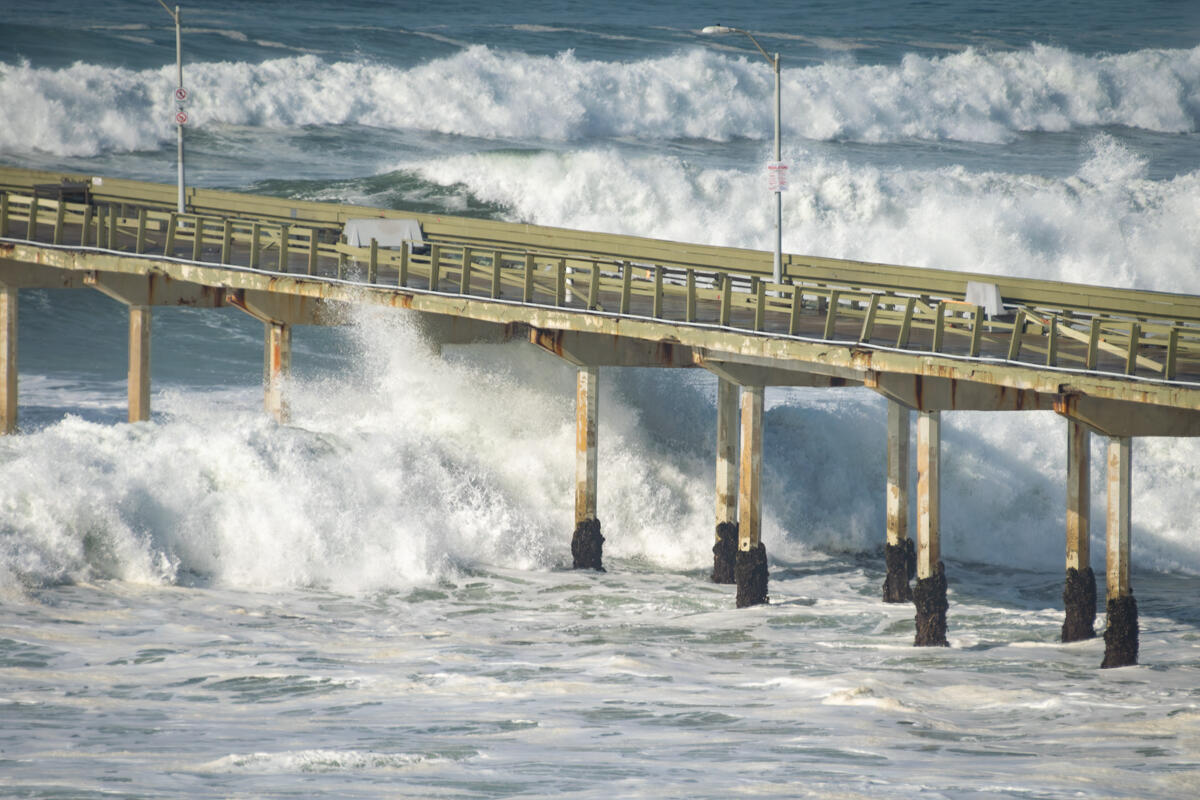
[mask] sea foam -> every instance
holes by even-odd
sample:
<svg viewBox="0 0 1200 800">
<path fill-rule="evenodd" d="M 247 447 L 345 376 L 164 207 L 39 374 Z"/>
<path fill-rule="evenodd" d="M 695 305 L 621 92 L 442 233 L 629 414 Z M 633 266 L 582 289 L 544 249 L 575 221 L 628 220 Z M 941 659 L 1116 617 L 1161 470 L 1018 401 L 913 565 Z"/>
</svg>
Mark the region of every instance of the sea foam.
<svg viewBox="0 0 1200 800">
<path fill-rule="evenodd" d="M 479 137 L 566 141 L 619 137 L 651 140 L 769 138 L 771 74 L 759 61 L 699 48 L 632 62 L 588 61 L 567 51 L 555 56 L 537 56 L 472 45 L 449 57 L 406 68 L 369 61 L 330 61 L 311 55 L 248 62 L 211 62 L 186 65 L 191 124 L 200 128 L 227 125 L 281 128 L 348 124 Z M 897 65 L 861 65 L 843 59 L 782 71 L 785 133 L 816 140 L 898 141 L 914 139 L 1002 142 L 1028 131 L 1062 131 L 1117 125 L 1157 132 L 1193 132 L 1200 117 L 1200 47 L 1189 50 L 1143 50 L 1124 54 L 1089 56 L 1042 44 L 1014 52 L 967 51 L 937 58 L 909 54 Z M 37 150 L 69 157 L 157 149 L 173 136 L 173 66 L 140 71 L 78 63 L 64 69 L 43 69 L 24 63 L 0 64 L 0 105 L 6 116 L 0 128 L 0 152 L 19 153 Z"/>
</svg>

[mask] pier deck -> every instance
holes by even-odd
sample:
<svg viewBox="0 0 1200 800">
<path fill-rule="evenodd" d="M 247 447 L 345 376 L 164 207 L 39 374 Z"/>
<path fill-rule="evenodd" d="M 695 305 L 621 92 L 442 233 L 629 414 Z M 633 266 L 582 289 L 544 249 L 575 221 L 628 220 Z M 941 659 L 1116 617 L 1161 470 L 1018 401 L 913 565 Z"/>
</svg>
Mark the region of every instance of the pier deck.
<svg viewBox="0 0 1200 800">
<path fill-rule="evenodd" d="M 1132 658 L 1127 634 L 1109 648 L 1105 665 L 1136 662 L 1136 613 L 1129 581 L 1129 447 L 1132 436 L 1200 436 L 1200 297 L 784 254 L 782 283 L 772 283 L 769 253 L 489 221 L 196 189 L 187 192 L 187 214 L 174 212 L 175 186 L 0 167 L 0 428 L 14 433 L 17 422 L 16 319 L 19 288 L 96 288 L 130 306 L 130 420 L 149 419 L 149 320 L 154 305 L 235 306 L 265 322 L 266 407 L 283 421 L 288 415 L 282 380 L 290 366 L 290 326 L 297 324 L 344 324 L 353 304 L 376 304 L 418 313 L 433 337 L 447 343 L 525 338 L 579 367 L 579 451 L 576 544 L 576 566 L 600 567 L 600 528 L 595 505 L 596 382 L 603 366 L 707 368 L 720 380 L 716 559 L 731 561 L 713 574 L 737 574 L 739 605 L 766 601 L 766 558 L 759 535 L 763 388 L 770 386 L 866 387 L 889 398 L 888 600 L 912 599 L 907 571 L 916 573 L 918 644 L 945 643 L 945 579 L 940 559 L 937 478 L 941 411 L 1054 410 L 1069 422 L 1068 584 L 1088 579 L 1087 433 L 1109 438 L 1108 593 L 1110 618 L 1132 619 Z M 423 242 L 388 247 L 347 245 L 345 223 L 362 219 L 413 219 L 421 226 Z M 918 412 L 917 547 L 908 541 L 908 443 L 911 411 Z"/>
</svg>

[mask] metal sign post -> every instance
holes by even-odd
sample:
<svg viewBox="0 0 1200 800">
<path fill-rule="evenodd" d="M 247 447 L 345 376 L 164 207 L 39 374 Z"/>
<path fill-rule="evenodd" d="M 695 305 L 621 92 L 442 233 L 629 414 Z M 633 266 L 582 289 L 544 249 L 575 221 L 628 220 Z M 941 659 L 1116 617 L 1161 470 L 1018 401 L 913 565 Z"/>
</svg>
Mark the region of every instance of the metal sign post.
<svg viewBox="0 0 1200 800">
<path fill-rule="evenodd" d="M 185 212 L 185 182 L 184 137 L 183 129 L 188 120 L 188 114 L 183 108 L 189 94 L 183 85 L 181 39 L 181 15 L 179 5 L 172 10 L 163 0 L 158 1 L 171 16 L 175 24 L 177 68 L 177 87 L 174 93 L 176 104 L 176 112 L 174 116 L 174 120 L 177 127 L 177 137 L 178 195 L 177 210 L 180 214 Z"/>
</svg>

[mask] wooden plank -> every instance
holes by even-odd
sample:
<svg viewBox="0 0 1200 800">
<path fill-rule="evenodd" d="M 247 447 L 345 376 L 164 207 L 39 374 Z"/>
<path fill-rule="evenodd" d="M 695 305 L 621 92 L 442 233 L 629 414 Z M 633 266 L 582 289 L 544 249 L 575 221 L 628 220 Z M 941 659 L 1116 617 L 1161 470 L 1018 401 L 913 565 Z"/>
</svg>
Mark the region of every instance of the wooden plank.
<svg viewBox="0 0 1200 800">
<path fill-rule="evenodd" d="M 260 268 L 261 241 L 261 224 L 256 221 L 251 224 L 249 266 L 252 270 Z"/>
<path fill-rule="evenodd" d="M 652 315 L 656 318 L 662 318 L 663 312 L 664 275 L 665 269 L 660 265 L 654 265 L 654 281 L 652 311 Z"/>
<path fill-rule="evenodd" d="M 1051 317 L 1047 336 L 1048 342 L 1047 346 L 1046 361 L 1047 366 L 1053 367 L 1058 365 L 1058 338 L 1059 326 L 1057 317 Z"/>
<path fill-rule="evenodd" d="M 1177 362 L 1179 343 L 1179 329 L 1173 326 L 1168 334 L 1168 340 L 1166 354 L 1164 361 L 1163 371 L 1163 375 L 1166 380 L 1174 380 L 1176 376 Z"/>
<path fill-rule="evenodd" d="M 969 354 L 973 358 L 979 356 L 981 348 L 982 337 L 984 326 L 984 311 L 982 306 L 976 305 L 972 317 L 971 336 Z"/>
<path fill-rule="evenodd" d="M 503 256 L 500 250 L 495 250 L 492 254 L 492 258 L 491 267 L 492 271 L 491 276 L 491 291 L 490 296 L 493 298 L 500 298 L 502 289 L 502 278 Z"/>
<path fill-rule="evenodd" d="M 461 294 L 469 294 L 471 287 L 472 261 L 473 257 L 472 248 L 463 246 L 460 267 L 460 273 L 459 290 Z"/>
<path fill-rule="evenodd" d="M 1018 309 L 1015 316 L 1012 333 L 1009 344 L 1007 356 L 1007 360 L 1016 362 L 1019 358 L 1022 342 L 1022 338 L 1024 334 L 1026 313 L 1024 309 Z"/>
<path fill-rule="evenodd" d="M 931 352 L 940 353 L 943 349 L 945 330 L 945 306 L 939 303 L 932 309 L 935 316 L 934 329 L 931 346 Z"/>
<path fill-rule="evenodd" d="M 1137 363 L 1137 356 L 1140 339 L 1140 325 L 1136 322 L 1131 322 L 1130 326 L 1129 343 L 1126 357 L 1125 374 L 1134 374 Z"/>
<path fill-rule="evenodd" d="M 916 299 L 912 297 L 907 297 L 905 303 L 905 309 L 897 339 L 897 348 L 906 348 L 909 342 Z"/>
<path fill-rule="evenodd" d="M 567 284 L 566 258 L 560 258 L 556 261 L 555 270 L 555 306 L 562 306 L 566 304 Z"/>
<path fill-rule="evenodd" d="M 435 243 L 430 245 L 430 271 L 428 288 L 433 291 L 438 291 L 440 283 L 441 251 L 441 246 Z"/>
<path fill-rule="evenodd" d="M 791 300 L 788 331 L 790 335 L 796 335 L 800 330 L 803 301 L 803 296 L 799 286 L 793 286 L 791 293 Z"/>
<path fill-rule="evenodd" d="M 535 258 L 532 253 L 527 253 L 525 257 L 524 266 L 523 281 L 522 300 L 527 303 L 533 301 L 534 282 Z"/>
<path fill-rule="evenodd" d="M 865 313 L 862 327 L 859 339 L 860 342 L 869 342 L 873 333 L 873 329 L 878 308 L 880 295 L 876 294 L 872 294 L 869 301 L 868 307 Z"/>
<path fill-rule="evenodd" d="M 310 227 L 308 230 L 308 249 L 306 273 L 309 275 L 317 275 L 319 249 L 319 241 L 317 229 Z M 407 250 L 407 246 L 403 246 L 401 250 Z"/>
<path fill-rule="evenodd" d="M 600 292 L 600 272 L 601 268 L 598 262 L 593 261 L 591 264 L 587 304 L 587 309 L 596 309 L 600 308 L 599 296 Z"/>
<path fill-rule="evenodd" d="M 63 242 L 66 206 L 65 202 L 59 201 L 57 204 L 54 227 L 53 238 L 53 244 L 60 246 Z"/>
<path fill-rule="evenodd" d="M 828 307 L 824 329 L 822 338 L 826 340 L 832 340 L 835 333 L 835 326 L 839 303 L 840 291 L 836 290 L 832 290 L 829 297 Z"/>
<path fill-rule="evenodd" d="M 176 233 L 178 222 L 178 214 L 173 212 L 169 216 L 163 251 L 163 255 L 167 257 L 173 257 L 174 255 Z M 100 222 L 98 224 L 102 227 L 104 223 Z"/>
<path fill-rule="evenodd" d="M 685 291 L 686 295 L 685 304 L 685 322 L 693 322 L 696 318 L 696 302 L 697 304 L 695 272 L 691 269 L 687 269 L 685 276 Z"/>
<path fill-rule="evenodd" d="M 369 244 L 369 249 L 367 275 L 367 283 L 375 285 L 378 281 L 379 247 L 377 239 L 372 237 Z"/>
<path fill-rule="evenodd" d="M 766 281 L 759 281 L 756 286 L 754 312 L 754 330 L 759 331 L 763 330 L 765 322 Z"/>
<path fill-rule="evenodd" d="M 622 281 L 619 313 L 624 314 L 630 314 L 632 280 L 631 282 L 633 267 L 629 262 L 620 262 L 619 267 L 621 271 L 621 279 Z"/>
</svg>

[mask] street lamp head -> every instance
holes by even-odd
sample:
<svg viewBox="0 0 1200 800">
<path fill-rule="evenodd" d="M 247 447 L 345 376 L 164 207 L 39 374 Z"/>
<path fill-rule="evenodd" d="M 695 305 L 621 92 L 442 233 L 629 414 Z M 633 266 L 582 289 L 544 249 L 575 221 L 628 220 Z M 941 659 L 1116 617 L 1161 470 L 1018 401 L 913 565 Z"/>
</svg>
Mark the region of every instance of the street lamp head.
<svg viewBox="0 0 1200 800">
<path fill-rule="evenodd" d="M 732 33 L 737 32 L 737 29 L 728 26 L 718 25 L 713 25 L 702 28 L 700 32 L 707 35 Z"/>
</svg>

